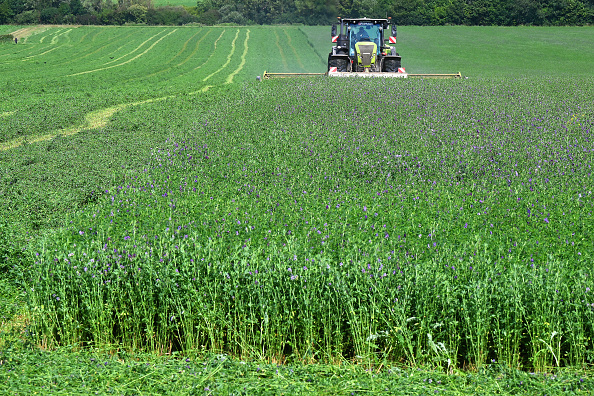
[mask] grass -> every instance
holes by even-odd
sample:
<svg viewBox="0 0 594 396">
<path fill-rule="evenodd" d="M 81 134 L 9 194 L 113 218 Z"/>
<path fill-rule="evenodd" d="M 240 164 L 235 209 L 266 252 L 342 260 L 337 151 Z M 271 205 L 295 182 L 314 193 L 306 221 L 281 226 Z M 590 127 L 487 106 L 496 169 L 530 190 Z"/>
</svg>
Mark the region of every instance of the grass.
<svg viewBox="0 0 594 396">
<path fill-rule="evenodd" d="M 227 375 L 257 394 L 267 386 L 293 393 L 323 389 L 340 394 L 346 385 L 360 391 L 404 386 L 421 394 L 426 383 L 416 382 L 416 368 L 453 384 L 451 388 L 428 387 L 439 392 L 522 392 L 517 378 L 535 394 L 545 386 L 589 390 L 580 380 L 592 365 L 592 285 L 589 264 L 594 253 L 586 238 L 592 231 L 591 168 L 592 76 L 587 67 L 591 28 L 401 28 L 399 51 L 409 72 L 461 71 L 470 78 L 460 81 L 339 81 L 322 79 L 254 82 L 261 71 L 324 71 L 328 30 L 314 27 L 234 28 L 64 27 L 33 30 L 16 45 L 0 47 L 2 74 L 0 185 L 3 248 L 2 353 L 13 351 L 14 366 L 0 365 L 0 370 L 22 370 L 17 378 L 7 371 L 3 384 L 16 392 L 45 385 L 56 392 L 67 381 L 77 390 L 85 376 L 66 378 L 58 365 L 41 364 L 33 370 L 28 362 L 54 358 L 73 373 L 86 367 L 90 351 L 66 351 L 64 345 L 80 345 L 119 353 L 123 350 L 150 353 L 122 359 L 94 385 L 98 390 L 134 393 L 164 383 L 171 392 L 190 393 L 206 384 L 204 377 L 166 382 L 180 360 L 159 361 L 158 355 L 181 353 L 217 369 L 207 351 L 229 356 L 229 364 L 212 376 Z M 241 358 L 250 367 L 276 362 L 300 374 L 293 382 L 273 376 L 239 381 Z M 121 362 L 159 362 L 150 381 Z M 547 53 L 566 63 L 561 71 L 555 68 Z M 535 369 L 555 376 L 529 376 Z M 368 380 L 370 366 L 378 375 Z M 223 387 L 215 392 L 242 391 Z M 453 38 L 441 44 L 435 37 Z M 39 352 L 38 346 L 59 352 Z"/>
<path fill-rule="evenodd" d="M 8 396 L 30 392 L 37 394 L 116 394 L 120 395 L 163 394 L 236 394 L 265 395 L 274 394 L 297 395 L 313 394 L 328 395 L 341 395 L 374 393 L 406 395 L 431 394 L 451 395 L 468 394 L 484 395 L 543 394 L 590 394 L 594 389 L 591 372 L 566 372 L 538 374 L 519 371 L 492 364 L 476 373 L 456 372 L 452 374 L 426 369 L 409 369 L 391 366 L 378 368 L 352 364 L 332 365 L 303 365 L 293 364 L 279 365 L 260 362 L 242 361 L 222 354 L 198 357 L 157 357 L 153 355 L 120 353 L 108 354 L 97 351 L 73 351 L 63 348 L 52 352 L 38 351 L 4 351 L 1 356 L 3 363 L 0 367 L 0 390 Z"/>
</svg>

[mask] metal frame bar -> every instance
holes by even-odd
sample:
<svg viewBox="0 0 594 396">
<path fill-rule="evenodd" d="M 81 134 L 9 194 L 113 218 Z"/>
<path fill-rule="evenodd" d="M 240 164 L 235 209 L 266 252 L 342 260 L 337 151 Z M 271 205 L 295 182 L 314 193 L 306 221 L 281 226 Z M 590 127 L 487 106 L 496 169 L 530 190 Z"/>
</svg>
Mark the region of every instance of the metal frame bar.
<svg viewBox="0 0 594 396">
<path fill-rule="evenodd" d="M 359 75 L 369 76 L 365 74 L 373 74 L 374 76 L 391 77 L 420 78 L 463 78 L 460 72 L 452 74 L 429 74 L 389 73 L 385 72 L 367 73 L 343 72 L 339 76 L 350 76 L 355 77 Z M 300 77 L 307 77 L 329 75 L 329 73 L 270 73 L 264 70 L 263 79 Z M 332 73 L 335 74 L 338 76 L 338 73 Z"/>
</svg>

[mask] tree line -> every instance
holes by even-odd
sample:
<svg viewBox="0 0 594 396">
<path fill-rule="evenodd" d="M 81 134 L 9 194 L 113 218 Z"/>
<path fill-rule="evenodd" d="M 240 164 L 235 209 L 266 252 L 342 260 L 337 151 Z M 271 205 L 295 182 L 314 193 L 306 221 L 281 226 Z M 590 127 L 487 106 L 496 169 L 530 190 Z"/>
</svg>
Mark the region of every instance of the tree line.
<svg viewBox="0 0 594 396">
<path fill-rule="evenodd" d="M 361 17 L 392 17 L 399 25 L 497 25 L 506 26 L 529 25 L 546 26 L 569 25 L 592 25 L 594 21 L 594 0 L 298 0 L 197 0 L 196 6 L 154 6 L 151 0 L 0 0 L 0 24 L 35 24 L 39 23 L 60 24 L 122 25 L 127 23 L 157 25 L 181 25 L 195 23 L 206 25 L 225 24 L 286 24 L 327 25 L 336 21 L 336 16 Z"/>
</svg>

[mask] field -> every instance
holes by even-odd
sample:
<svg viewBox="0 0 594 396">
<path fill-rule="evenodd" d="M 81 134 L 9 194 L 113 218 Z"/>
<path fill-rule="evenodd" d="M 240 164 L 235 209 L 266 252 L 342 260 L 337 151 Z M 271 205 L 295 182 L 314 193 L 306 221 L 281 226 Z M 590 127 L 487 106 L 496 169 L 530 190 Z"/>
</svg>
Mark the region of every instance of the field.
<svg viewBox="0 0 594 396">
<path fill-rule="evenodd" d="M 500 392 L 591 391 L 594 355 L 593 208 L 592 185 L 594 103 L 593 28 L 400 27 L 399 51 L 408 72 L 463 72 L 462 80 L 373 80 L 316 78 L 258 82 L 263 71 L 324 72 L 330 44 L 328 27 L 31 27 L 16 32 L 20 44 L 0 44 L 0 171 L 2 287 L 0 342 L 0 389 L 14 391 L 40 385 L 59 390 L 63 375 L 46 366 L 32 371 L 29 362 L 53 358 L 76 371 L 89 373 L 88 352 L 100 359 L 114 358 L 121 367 L 101 374 L 122 393 L 135 392 L 129 381 L 149 386 L 143 376 L 169 377 L 186 358 L 210 368 L 174 383 L 175 392 L 192 393 L 234 377 L 255 393 L 265 393 L 258 380 L 279 391 L 341 393 L 407 386 L 412 393 Z M 140 361 L 162 367 L 156 372 L 123 369 Z M 41 379 L 32 386 L 11 373 L 16 369 Z M 216 387 L 215 394 L 242 390 Z M 71 383 L 85 386 L 83 374 Z M 250 364 L 243 372 L 239 359 Z M 265 363 L 269 374 L 259 375 Z"/>
</svg>

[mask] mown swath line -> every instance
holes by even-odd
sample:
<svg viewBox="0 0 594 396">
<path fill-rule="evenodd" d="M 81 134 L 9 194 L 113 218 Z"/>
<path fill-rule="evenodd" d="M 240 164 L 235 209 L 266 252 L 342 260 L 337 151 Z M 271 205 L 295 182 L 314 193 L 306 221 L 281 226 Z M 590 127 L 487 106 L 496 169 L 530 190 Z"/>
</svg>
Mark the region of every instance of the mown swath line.
<svg viewBox="0 0 594 396">
<path fill-rule="evenodd" d="M 154 35 L 140 44 L 140 45 L 133 50 L 115 59 L 105 63 L 102 65 L 108 65 L 108 64 L 116 62 L 123 58 L 124 58 L 134 53 L 155 37 L 162 33 L 163 32 L 158 32 L 158 33 Z"/>
<path fill-rule="evenodd" d="M 274 32 L 276 39 L 276 45 L 278 49 L 281 56 L 282 64 L 283 62 L 284 70 L 282 71 L 288 72 L 288 65 L 284 52 L 281 45 L 280 44 L 280 38 L 278 34 L 277 30 L 275 27 Z"/>
<path fill-rule="evenodd" d="M 110 41 L 106 44 L 98 48 L 93 51 L 79 57 L 75 58 L 71 58 L 68 60 L 60 63 L 56 63 L 55 66 L 60 66 L 75 63 L 96 53 L 104 49 L 109 46 L 113 45 L 122 40 L 126 39 L 134 34 L 133 32 L 123 37 L 116 36 L 116 38 Z M 94 41 L 94 37 L 106 31 L 107 30 L 103 30 L 96 33 L 90 41 Z M 122 48 L 123 46 L 116 49 L 105 55 L 107 56 L 111 53 L 115 52 Z M 85 36 L 89 34 L 88 32 Z"/>
<path fill-rule="evenodd" d="M 285 34 L 288 40 L 288 44 L 294 54 L 297 61 L 297 62 L 301 68 L 301 69 L 305 69 L 303 64 L 296 50 L 292 44 L 292 40 L 291 37 L 286 30 L 287 29 L 283 29 L 283 31 Z"/>
<path fill-rule="evenodd" d="M 179 78 L 184 76 L 189 73 L 193 72 L 201 68 L 210 61 L 211 58 L 216 54 L 216 50 L 219 42 L 225 33 L 227 29 L 223 29 L 223 30 L 217 39 L 214 41 L 213 48 L 206 60 L 199 65 L 190 70 L 183 73 L 178 74 L 175 78 Z"/>
<path fill-rule="evenodd" d="M 200 44 L 208 35 L 213 30 L 210 30 L 197 42 L 195 47 L 191 54 L 183 61 L 175 66 L 178 67 L 182 65 L 192 58 L 192 57 L 198 49 Z M 153 77 L 160 74 L 168 71 L 172 69 L 172 67 L 167 67 L 167 68 L 155 72 L 145 76 L 142 78 L 148 78 Z"/>
<path fill-rule="evenodd" d="M 219 37 L 215 40 L 214 44 L 214 48 L 213 50 L 206 60 L 201 64 L 196 67 L 191 71 L 194 71 L 199 69 L 203 66 L 215 55 L 217 47 L 219 41 L 223 36 L 226 31 L 225 28 L 221 33 Z"/>
<path fill-rule="evenodd" d="M 246 34 L 246 35 L 244 43 L 244 48 L 243 52 L 241 56 L 241 60 L 240 64 L 237 69 L 232 72 L 227 78 L 225 84 L 229 84 L 232 83 L 234 76 L 239 73 L 239 72 L 244 66 L 246 61 L 246 57 L 248 52 L 248 43 L 250 30 L 248 28 Z"/>
<path fill-rule="evenodd" d="M 169 63 L 171 62 L 178 57 L 185 51 L 187 47 L 189 42 L 200 33 L 203 31 L 199 30 L 187 40 L 184 43 L 182 47 L 176 55 L 168 61 L 166 62 Z"/>
<path fill-rule="evenodd" d="M 238 29 L 234 38 L 231 44 L 231 52 L 228 54 L 226 62 L 217 70 L 206 77 L 201 81 L 205 82 L 213 76 L 217 74 L 227 67 L 227 66 L 231 61 L 231 59 L 235 51 L 236 46 L 235 45 L 236 41 L 238 37 L 239 33 L 240 30 Z"/>
<path fill-rule="evenodd" d="M 27 143 L 35 143 L 50 140 L 58 136 L 68 136 L 76 134 L 85 130 L 101 128 L 105 127 L 112 116 L 119 111 L 129 107 L 150 103 L 157 102 L 177 97 L 177 95 L 170 95 L 162 97 L 149 99 L 141 101 L 122 104 L 108 107 L 90 112 L 85 116 L 85 120 L 80 126 L 65 128 L 55 132 L 39 136 L 34 136 L 20 137 L 6 142 L 0 143 L 0 151 L 4 151 L 18 147 L 23 144 L 26 138 Z M 205 92 L 214 87 L 211 85 L 207 85 L 198 90 L 186 94 L 189 95 L 196 95 Z M 14 114 L 16 111 L 0 113 L 0 118 Z"/>
<path fill-rule="evenodd" d="M 14 111 L 4 112 L 0 113 L 0 118 L 8 117 L 14 114 L 15 112 L 16 114 L 16 110 Z"/>
<path fill-rule="evenodd" d="M 50 28 L 46 27 L 39 27 L 37 28 L 31 28 L 31 30 L 30 30 L 27 28 L 24 29 L 27 31 L 32 33 L 30 34 L 29 34 L 24 38 L 23 43 L 24 44 L 28 42 L 29 38 L 40 34 L 48 30 Z"/>
<path fill-rule="evenodd" d="M 61 33 L 54 36 L 51 41 L 50 44 L 54 45 L 57 44 L 58 39 L 60 36 L 68 34 L 69 32 L 73 30 L 74 29 L 69 29 L 64 32 Z"/>
<path fill-rule="evenodd" d="M 58 29 L 58 30 L 45 36 L 44 36 L 41 38 L 39 43 L 42 44 L 45 39 L 46 38 L 54 35 L 60 32 L 65 29 L 61 28 L 63 29 Z"/>
<path fill-rule="evenodd" d="M 30 56 L 23 59 L 21 60 L 23 61 L 27 61 L 33 58 L 40 56 L 42 56 L 53 51 L 58 49 L 62 47 L 64 45 L 59 45 L 61 46 L 51 48 L 51 49 L 42 53 L 35 55 Z"/>
<path fill-rule="evenodd" d="M 87 36 L 91 33 L 91 31 L 89 28 L 88 31 L 80 38 L 79 43 L 82 43 Z M 95 33 L 97 34 L 100 32 Z"/>
<path fill-rule="evenodd" d="M 76 60 L 80 60 L 88 57 L 102 50 L 107 47 L 116 43 L 122 40 L 124 40 L 128 38 L 135 33 L 132 32 L 124 37 L 120 37 L 100 47 L 94 51 L 88 53 L 76 59 Z M 119 47 L 119 48 L 111 52 L 112 53 L 118 50 L 123 47 Z M 103 32 L 98 32 L 95 36 L 99 34 Z M 90 41 L 94 41 L 94 37 L 93 39 Z M 64 62 L 67 63 L 69 62 Z"/>
<path fill-rule="evenodd" d="M 174 30 L 170 32 L 156 41 L 149 47 L 146 50 L 132 58 L 126 61 L 119 64 L 106 67 L 88 71 L 76 73 L 68 75 L 67 74 L 68 77 L 73 76 L 81 75 L 109 69 L 122 66 L 131 62 L 142 56 L 148 52 L 162 40 L 173 33 L 179 29 L 174 29 Z"/>
<path fill-rule="evenodd" d="M 112 106 L 107 108 L 96 110 L 88 113 L 85 117 L 85 121 L 80 126 L 65 128 L 55 132 L 39 136 L 32 137 L 30 136 L 17 138 L 0 144 L 0 150 L 5 151 L 20 146 L 25 140 L 29 143 L 35 143 L 50 140 L 58 136 L 68 136 L 73 135 L 85 130 L 101 128 L 106 126 L 109 120 L 115 113 L 128 107 L 149 103 L 161 101 L 175 97 L 175 95 L 171 95 L 162 97 Z"/>
<path fill-rule="evenodd" d="M 209 30 L 196 44 L 194 50 L 189 54 L 187 58 L 180 63 L 175 66 L 179 66 L 178 67 L 184 64 L 190 60 L 198 50 L 202 41 L 213 31 L 211 30 Z M 215 50 L 216 48 L 216 41 L 215 43 Z M 217 41 L 218 43 L 218 38 Z"/>
</svg>

